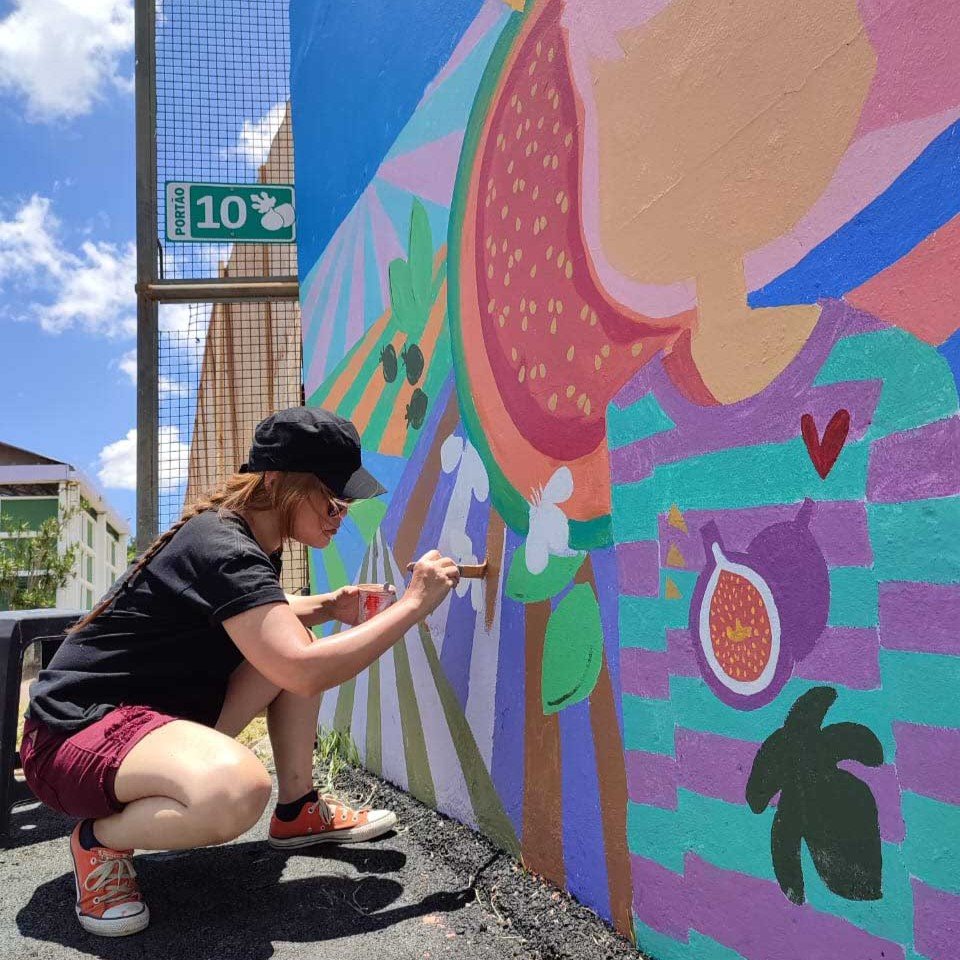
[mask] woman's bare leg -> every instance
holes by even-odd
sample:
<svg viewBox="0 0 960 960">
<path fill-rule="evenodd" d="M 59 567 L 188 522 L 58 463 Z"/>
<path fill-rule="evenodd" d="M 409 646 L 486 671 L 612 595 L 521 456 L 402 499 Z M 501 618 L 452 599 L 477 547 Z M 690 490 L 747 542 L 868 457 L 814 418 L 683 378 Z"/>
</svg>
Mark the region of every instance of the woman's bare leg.
<svg viewBox="0 0 960 960">
<path fill-rule="evenodd" d="M 277 773 L 279 802 L 286 803 L 299 799 L 313 789 L 313 749 L 316 736 L 320 697 L 304 698 L 281 689 L 262 676 L 251 664 L 245 662 L 233 672 L 224 706 L 216 728 L 227 736 L 237 736 L 251 720 L 266 710 L 268 729 Z"/>
<path fill-rule="evenodd" d="M 179 719 L 153 731 L 136 744 L 122 762 L 113 785 L 117 800 L 127 805 L 120 813 L 95 821 L 93 830 L 101 844 L 114 849 L 184 849 L 227 842 L 256 824 L 272 793 L 269 774 L 253 753 L 220 732 Z"/>
</svg>

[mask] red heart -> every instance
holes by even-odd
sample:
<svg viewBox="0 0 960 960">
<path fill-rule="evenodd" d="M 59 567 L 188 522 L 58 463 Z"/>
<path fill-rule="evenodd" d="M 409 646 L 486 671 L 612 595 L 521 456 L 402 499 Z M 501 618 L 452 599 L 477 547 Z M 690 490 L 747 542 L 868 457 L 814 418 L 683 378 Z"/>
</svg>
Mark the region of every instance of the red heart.
<svg viewBox="0 0 960 960">
<path fill-rule="evenodd" d="M 801 432 L 810 458 L 817 472 L 822 479 L 826 479 L 837 460 L 847 437 L 850 424 L 850 413 L 845 409 L 839 409 L 831 418 L 821 439 L 818 435 L 816 426 L 812 414 L 806 413 L 801 416 Z"/>
</svg>

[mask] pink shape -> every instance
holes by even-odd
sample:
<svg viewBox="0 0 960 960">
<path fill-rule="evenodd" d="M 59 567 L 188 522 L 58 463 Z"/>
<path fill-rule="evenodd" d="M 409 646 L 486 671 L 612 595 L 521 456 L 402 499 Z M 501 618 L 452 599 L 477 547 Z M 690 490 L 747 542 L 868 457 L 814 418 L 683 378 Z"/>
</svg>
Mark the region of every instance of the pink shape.
<svg viewBox="0 0 960 960">
<path fill-rule="evenodd" d="M 391 303 L 389 291 L 388 271 L 389 261 L 406 256 L 406 249 L 401 243 L 391 220 L 385 211 L 374 188 L 370 186 L 365 193 L 371 222 L 374 248 L 381 288 L 382 302 L 385 308 Z"/>
<path fill-rule="evenodd" d="M 318 261 L 315 272 L 308 276 L 304 284 L 305 290 L 301 306 L 302 328 L 305 343 L 307 335 L 313 322 L 313 316 L 322 289 L 328 275 L 339 254 L 342 244 L 342 237 L 339 228 Z"/>
<path fill-rule="evenodd" d="M 675 759 L 671 756 L 628 750 L 625 755 L 628 797 L 633 802 L 666 809 L 677 810 L 677 781 L 678 771 Z"/>
<path fill-rule="evenodd" d="M 960 941 L 960 897 L 928 886 L 914 877 L 911 881 L 914 900 L 914 923 L 915 945 L 917 952 L 930 960 L 954 960 L 957 955 L 957 946 Z"/>
<path fill-rule="evenodd" d="M 410 152 L 386 160 L 379 169 L 377 176 L 397 187 L 444 207 L 450 207 L 463 140 L 463 131 L 455 131 L 437 140 L 425 144 Z"/>
<path fill-rule="evenodd" d="M 651 699 L 667 700 L 670 696 L 669 681 L 670 656 L 668 652 L 634 648 L 621 648 L 621 684 L 623 692 Z"/>
<path fill-rule="evenodd" d="M 942 343 L 960 326 L 960 217 L 956 217 L 930 236 L 904 257 L 847 295 L 846 299 L 858 307 L 911 332 L 920 339 L 935 345 Z"/>
<path fill-rule="evenodd" d="M 877 54 L 877 70 L 861 118 L 856 137 L 878 128 L 940 111 L 960 102 L 960 75 L 956 63 L 957 51 L 960 47 L 960 24 L 954 0 L 860 0 L 869 38 Z"/>
<path fill-rule="evenodd" d="M 349 299 L 345 351 L 349 350 L 363 334 L 365 328 L 364 303 L 364 284 L 365 272 L 364 265 L 365 246 L 363 232 L 363 213 L 359 209 L 355 214 L 361 222 L 358 229 L 355 243 Z"/>
</svg>

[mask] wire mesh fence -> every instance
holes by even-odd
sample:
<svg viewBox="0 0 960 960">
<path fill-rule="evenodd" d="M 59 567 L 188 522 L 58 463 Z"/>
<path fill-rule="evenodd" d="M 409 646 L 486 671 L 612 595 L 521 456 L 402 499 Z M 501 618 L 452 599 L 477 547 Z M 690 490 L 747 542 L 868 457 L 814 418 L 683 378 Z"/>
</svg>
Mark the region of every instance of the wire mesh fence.
<svg viewBox="0 0 960 960">
<path fill-rule="evenodd" d="M 185 327 L 161 329 L 159 379 L 161 411 L 159 435 L 160 485 L 160 520 L 163 530 L 176 520 L 187 507 L 229 477 L 245 461 L 256 424 L 273 411 L 302 403 L 300 322 L 296 305 L 284 302 L 257 302 L 190 305 Z M 304 549 L 289 543 L 284 550 L 284 582 L 289 591 L 299 590 L 309 583 Z"/>
<path fill-rule="evenodd" d="M 289 45 L 288 0 L 157 0 L 156 53 L 157 198 L 160 215 L 160 273 L 166 279 L 213 278 L 230 251 L 218 244 L 164 242 L 164 194 L 166 181 L 233 183 L 293 183 L 292 135 L 289 119 Z M 243 261 L 244 276 L 288 276 L 296 273 L 294 252 L 284 247 L 275 254 L 268 273 L 256 258 Z"/>
<path fill-rule="evenodd" d="M 297 248 L 292 244 L 165 243 L 165 183 L 169 181 L 293 184 L 293 159 L 289 104 L 289 45 L 288 0 L 156 0 L 157 235 L 160 241 L 160 277 L 166 279 L 191 280 L 295 277 Z M 162 304 L 160 310 L 159 363 L 159 525 L 164 530 L 194 501 L 229 476 L 245 459 L 256 423 L 275 410 L 302 403 L 299 305 L 291 301 L 257 302 Z M 291 592 L 309 584 L 305 550 L 288 545 L 284 553 L 284 584 Z"/>
</svg>

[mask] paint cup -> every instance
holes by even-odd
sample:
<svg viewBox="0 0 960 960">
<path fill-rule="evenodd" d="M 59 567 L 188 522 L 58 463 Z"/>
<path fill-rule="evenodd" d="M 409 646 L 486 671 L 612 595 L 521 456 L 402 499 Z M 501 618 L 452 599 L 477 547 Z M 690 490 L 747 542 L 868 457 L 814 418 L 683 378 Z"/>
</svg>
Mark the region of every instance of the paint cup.
<svg viewBox="0 0 960 960">
<path fill-rule="evenodd" d="M 362 623 L 367 621 L 392 605 L 396 600 L 396 593 L 388 588 L 386 584 L 360 584 L 359 589 L 359 613 L 358 622 Z"/>
</svg>

